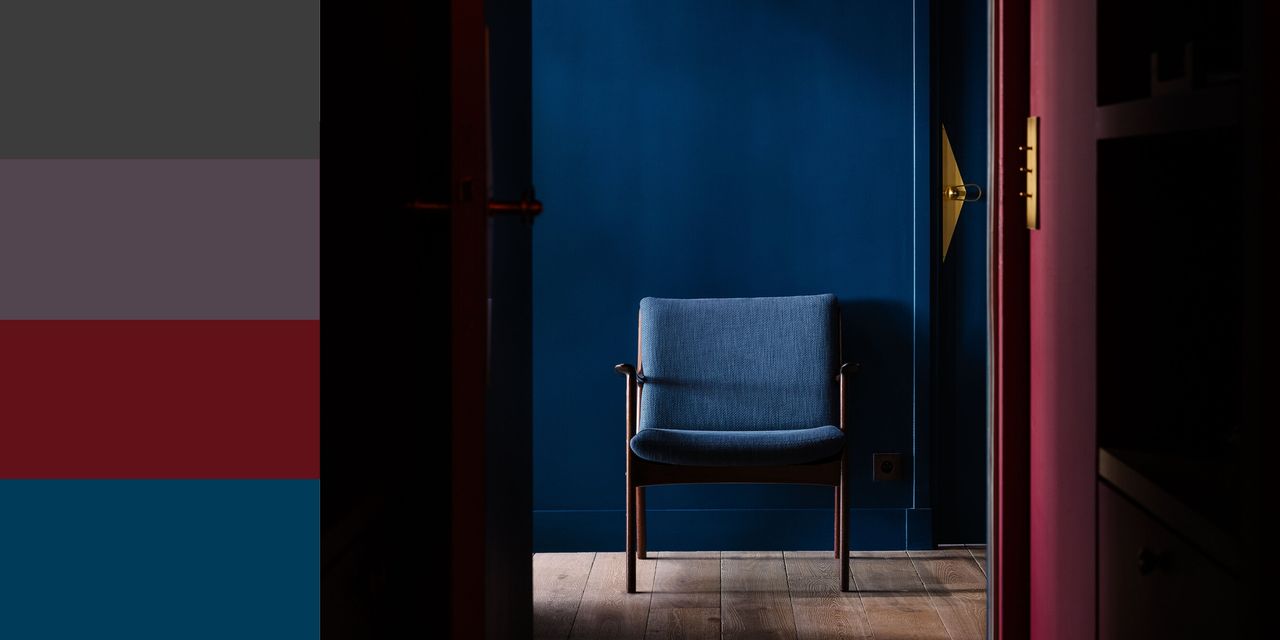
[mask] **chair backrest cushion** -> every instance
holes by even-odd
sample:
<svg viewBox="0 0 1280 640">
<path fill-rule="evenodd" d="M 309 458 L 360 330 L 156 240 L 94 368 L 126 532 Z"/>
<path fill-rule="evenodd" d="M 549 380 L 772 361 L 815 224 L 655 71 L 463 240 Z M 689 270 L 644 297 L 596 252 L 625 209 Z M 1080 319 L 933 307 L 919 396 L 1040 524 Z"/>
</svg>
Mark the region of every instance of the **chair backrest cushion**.
<svg viewBox="0 0 1280 640">
<path fill-rule="evenodd" d="M 803 429 L 835 424 L 839 338 L 838 313 L 834 294 L 788 297 L 683 299 L 645 298 L 640 303 L 641 369 L 646 381 L 642 389 L 639 428 L 742 431 Z"/>
</svg>

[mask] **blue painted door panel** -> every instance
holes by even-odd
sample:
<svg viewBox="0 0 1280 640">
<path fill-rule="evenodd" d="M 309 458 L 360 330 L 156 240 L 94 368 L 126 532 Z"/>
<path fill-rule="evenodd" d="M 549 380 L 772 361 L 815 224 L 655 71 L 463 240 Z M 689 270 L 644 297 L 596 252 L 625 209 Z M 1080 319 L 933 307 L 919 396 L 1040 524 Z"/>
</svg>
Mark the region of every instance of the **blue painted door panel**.
<svg viewBox="0 0 1280 640">
<path fill-rule="evenodd" d="M 983 543 L 986 537 L 987 377 L 987 251 L 989 195 L 984 195 L 980 201 L 963 204 L 947 256 L 939 267 L 937 307 L 938 391 L 934 438 L 934 489 L 932 501 L 935 539 L 941 543 Z M 937 97 L 939 122 L 945 126 L 961 173 L 967 182 L 987 188 L 988 140 L 987 0 L 941 0 L 936 4 L 939 20 L 936 36 L 938 51 Z"/>
</svg>

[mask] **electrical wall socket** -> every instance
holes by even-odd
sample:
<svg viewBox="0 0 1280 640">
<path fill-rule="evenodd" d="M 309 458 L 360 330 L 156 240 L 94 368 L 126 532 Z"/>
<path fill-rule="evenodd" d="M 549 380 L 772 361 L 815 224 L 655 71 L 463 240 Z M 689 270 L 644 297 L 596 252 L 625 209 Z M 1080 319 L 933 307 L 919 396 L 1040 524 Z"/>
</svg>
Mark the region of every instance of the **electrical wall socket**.
<svg viewBox="0 0 1280 640">
<path fill-rule="evenodd" d="M 902 479 L 903 475 L 903 468 L 902 455 L 899 453 L 873 453 L 873 481 L 897 481 Z"/>
</svg>

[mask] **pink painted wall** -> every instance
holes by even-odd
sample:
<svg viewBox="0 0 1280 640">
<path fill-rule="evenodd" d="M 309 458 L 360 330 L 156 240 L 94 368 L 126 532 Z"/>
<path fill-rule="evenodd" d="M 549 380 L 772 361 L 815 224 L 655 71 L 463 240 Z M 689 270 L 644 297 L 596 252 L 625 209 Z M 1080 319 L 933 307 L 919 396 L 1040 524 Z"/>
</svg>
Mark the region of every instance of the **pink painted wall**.
<svg viewBox="0 0 1280 640">
<path fill-rule="evenodd" d="M 1031 367 L 1030 422 L 1030 628 L 1034 640 L 1079 640 L 1095 636 L 1095 490 L 1096 484 L 1095 375 L 1096 203 L 1094 118 L 1095 106 L 1095 0 L 1031 0 L 1031 53 L 1030 114 L 1041 118 L 1040 161 L 1041 228 L 1030 235 L 1030 345 Z"/>
</svg>

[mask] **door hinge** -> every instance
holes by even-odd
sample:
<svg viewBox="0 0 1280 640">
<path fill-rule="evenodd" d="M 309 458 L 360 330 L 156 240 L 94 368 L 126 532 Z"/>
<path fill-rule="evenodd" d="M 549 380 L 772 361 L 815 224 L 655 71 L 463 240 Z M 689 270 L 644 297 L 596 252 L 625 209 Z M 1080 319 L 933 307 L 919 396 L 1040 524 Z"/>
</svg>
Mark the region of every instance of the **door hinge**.
<svg viewBox="0 0 1280 640">
<path fill-rule="evenodd" d="M 1038 230 L 1040 226 L 1039 203 L 1039 174 L 1038 157 L 1040 144 L 1038 140 L 1039 126 L 1039 117 L 1028 117 L 1026 123 L 1026 141 L 1024 145 L 1018 146 L 1018 151 L 1025 152 L 1024 162 L 1018 167 L 1018 171 L 1024 175 L 1025 181 L 1024 189 L 1017 194 L 1026 201 L 1026 212 L 1027 228 L 1031 230 Z"/>
</svg>

